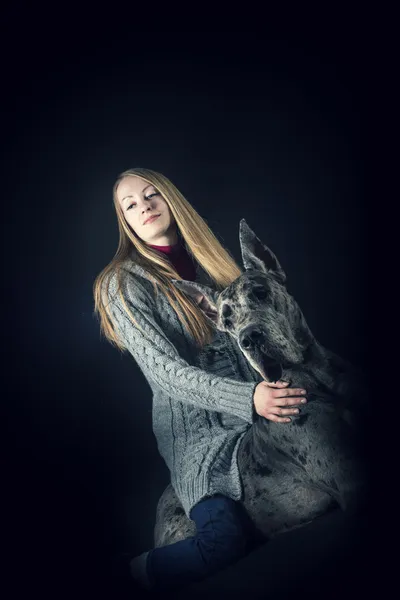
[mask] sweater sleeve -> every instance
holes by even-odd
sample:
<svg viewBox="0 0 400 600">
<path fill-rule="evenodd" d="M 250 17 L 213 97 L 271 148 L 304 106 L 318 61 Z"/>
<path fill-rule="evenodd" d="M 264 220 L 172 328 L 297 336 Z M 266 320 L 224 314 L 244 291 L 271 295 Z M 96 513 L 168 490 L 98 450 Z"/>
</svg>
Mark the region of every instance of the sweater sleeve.
<svg viewBox="0 0 400 600">
<path fill-rule="evenodd" d="M 126 348 L 133 357 L 147 379 L 155 382 L 172 397 L 208 410 L 230 413 L 250 423 L 255 422 L 256 414 L 254 407 L 253 394 L 257 383 L 241 381 L 214 375 L 191 365 L 181 358 L 173 345 L 156 322 L 154 316 L 156 308 L 154 299 L 145 287 L 128 275 L 126 284 L 124 281 L 121 289 L 125 302 L 142 331 L 133 324 L 126 313 L 119 295 L 115 293 L 109 306 L 117 334 Z"/>
</svg>

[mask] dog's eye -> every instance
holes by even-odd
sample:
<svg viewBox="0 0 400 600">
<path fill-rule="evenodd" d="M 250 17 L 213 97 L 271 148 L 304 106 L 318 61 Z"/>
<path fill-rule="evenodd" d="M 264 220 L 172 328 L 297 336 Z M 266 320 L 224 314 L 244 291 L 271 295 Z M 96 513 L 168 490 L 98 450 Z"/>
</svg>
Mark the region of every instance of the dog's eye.
<svg viewBox="0 0 400 600">
<path fill-rule="evenodd" d="M 224 319 L 224 325 L 226 328 L 230 328 L 232 325 L 232 321 L 229 319 Z"/>
<path fill-rule="evenodd" d="M 252 290 L 252 292 L 257 299 L 262 300 L 266 299 L 267 295 L 267 291 L 265 288 L 261 287 L 257 287 Z"/>
<path fill-rule="evenodd" d="M 227 317 L 231 315 L 232 314 L 232 310 L 228 304 L 225 304 L 222 309 L 222 313 L 223 317 Z"/>
</svg>

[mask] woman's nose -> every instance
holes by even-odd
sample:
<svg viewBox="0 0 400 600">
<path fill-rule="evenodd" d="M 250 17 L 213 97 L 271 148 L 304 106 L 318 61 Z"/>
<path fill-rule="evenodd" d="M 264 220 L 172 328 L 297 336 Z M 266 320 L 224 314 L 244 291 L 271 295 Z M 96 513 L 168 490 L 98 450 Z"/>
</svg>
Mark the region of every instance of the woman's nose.
<svg viewBox="0 0 400 600">
<path fill-rule="evenodd" d="M 152 202 L 147 201 L 145 202 L 144 200 L 140 200 L 139 203 L 139 207 L 141 208 L 141 212 L 143 213 L 147 211 L 148 209 L 152 207 Z"/>
</svg>

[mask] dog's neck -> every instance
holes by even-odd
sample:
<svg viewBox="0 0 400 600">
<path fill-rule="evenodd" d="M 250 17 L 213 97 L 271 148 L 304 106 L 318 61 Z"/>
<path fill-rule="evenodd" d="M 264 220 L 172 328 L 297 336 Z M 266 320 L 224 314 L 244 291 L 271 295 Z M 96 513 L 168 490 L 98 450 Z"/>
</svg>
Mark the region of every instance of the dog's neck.
<svg viewBox="0 0 400 600">
<path fill-rule="evenodd" d="M 303 362 L 301 364 L 288 367 L 283 369 L 281 380 L 290 380 L 292 385 L 304 387 L 316 395 L 327 396 L 341 396 L 347 394 L 346 383 L 347 374 L 352 369 L 351 365 L 325 348 L 315 340 L 306 349 Z"/>
</svg>

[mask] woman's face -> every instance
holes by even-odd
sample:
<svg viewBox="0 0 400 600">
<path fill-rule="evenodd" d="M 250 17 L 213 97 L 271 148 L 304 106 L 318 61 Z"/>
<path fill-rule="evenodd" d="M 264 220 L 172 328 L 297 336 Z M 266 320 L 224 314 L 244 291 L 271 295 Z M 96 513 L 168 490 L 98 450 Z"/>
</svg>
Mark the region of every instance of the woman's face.
<svg viewBox="0 0 400 600">
<path fill-rule="evenodd" d="M 178 241 L 175 221 L 165 200 L 153 185 L 136 176 L 126 176 L 119 184 L 117 188 L 117 197 L 126 220 L 137 235 L 146 243 L 157 245 L 173 245 Z M 148 221 L 149 217 L 158 217 Z"/>
</svg>

